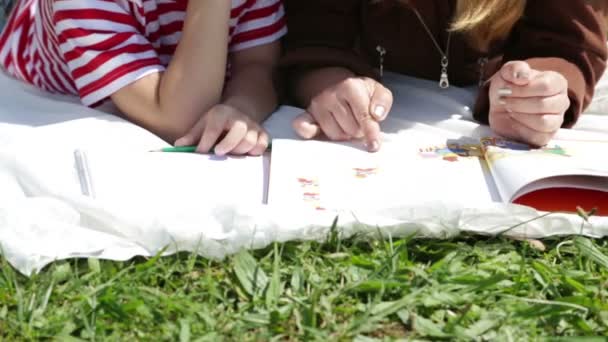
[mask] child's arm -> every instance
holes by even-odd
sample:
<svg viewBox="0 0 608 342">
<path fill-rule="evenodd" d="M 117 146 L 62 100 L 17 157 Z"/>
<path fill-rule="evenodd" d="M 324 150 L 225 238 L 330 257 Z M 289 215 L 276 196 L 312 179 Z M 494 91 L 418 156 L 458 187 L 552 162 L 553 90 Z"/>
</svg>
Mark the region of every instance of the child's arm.
<svg viewBox="0 0 608 342">
<path fill-rule="evenodd" d="M 220 101 L 224 83 L 227 55 L 229 21 L 231 6 L 231 1 L 198 1 L 189 1 L 181 40 L 167 69 L 162 73 L 153 73 L 138 80 L 112 94 L 111 98 L 122 112 L 130 119 L 170 142 L 185 134 L 200 117 L 204 113 Z"/>
<path fill-rule="evenodd" d="M 259 124 L 277 107 L 277 97 L 273 82 L 273 76 L 280 54 L 280 46 L 278 42 L 271 43 L 235 52 L 231 56 L 231 77 L 227 85 L 223 98 L 222 104 L 213 107 L 196 125 L 186 136 L 178 140 L 176 144 L 183 145 L 198 144 L 198 152 L 208 152 L 216 142 L 215 153 L 222 155 L 226 153 L 259 155 L 263 153 L 268 146 L 269 137 Z M 225 137 L 220 139 L 222 133 L 226 133 Z"/>
</svg>

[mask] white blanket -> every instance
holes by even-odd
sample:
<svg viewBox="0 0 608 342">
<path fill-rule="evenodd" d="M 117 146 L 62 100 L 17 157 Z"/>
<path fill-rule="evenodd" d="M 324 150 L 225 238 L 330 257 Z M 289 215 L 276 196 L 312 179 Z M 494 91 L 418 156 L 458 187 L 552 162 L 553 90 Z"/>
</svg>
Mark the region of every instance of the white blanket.
<svg viewBox="0 0 608 342">
<path fill-rule="evenodd" d="M 205 257 L 220 258 L 244 248 L 260 248 L 274 241 L 324 239 L 335 217 L 331 214 L 305 211 L 286 212 L 269 206 L 222 203 L 180 203 L 177 199 L 174 206 L 156 210 L 134 206 L 130 208 L 104 206 L 92 199 L 66 191 L 64 185 L 55 183 L 47 174 L 54 162 L 51 154 L 24 155 L 19 153 L 39 146 L 41 152 L 56 149 L 93 148 L 147 150 L 162 143 L 158 138 L 140 128 L 111 115 L 79 105 L 73 98 L 48 95 L 0 74 L 0 210 L 0 246 L 3 256 L 22 273 L 30 275 L 54 260 L 76 257 L 94 257 L 118 260 L 125 260 L 137 255 L 151 256 L 167 248 L 164 252 L 193 251 Z M 421 237 L 445 238 L 465 231 L 483 234 L 499 234 L 509 227 L 517 226 L 506 234 L 536 238 L 550 235 L 582 233 L 594 237 L 608 236 L 608 218 L 594 218 L 585 224 L 575 215 L 556 214 L 535 220 L 541 213 L 527 207 L 489 203 L 483 207 L 467 208 L 458 203 L 446 203 L 438 201 L 372 212 L 344 212 L 339 215 L 339 224 L 344 237 L 355 233 L 384 234 L 394 236 L 417 234 Z M 390 74 L 386 82 L 394 90 L 396 101 L 392 116 L 414 121 L 419 125 L 456 132 L 465 136 L 479 137 L 489 134 L 488 128 L 471 121 L 469 108 L 474 100 L 474 90 L 453 88 L 447 91 L 439 90 L 435 83 Z M 289 122 L 298 113 L 298 109 L 283 107 L 265 123 L 272 137 L 288 138 L 294 136 Z M 559 133 L 569 135 L 586 135 L 608 131 L 608 116 L 585 115 L 575 130 Z"/>
</svg>

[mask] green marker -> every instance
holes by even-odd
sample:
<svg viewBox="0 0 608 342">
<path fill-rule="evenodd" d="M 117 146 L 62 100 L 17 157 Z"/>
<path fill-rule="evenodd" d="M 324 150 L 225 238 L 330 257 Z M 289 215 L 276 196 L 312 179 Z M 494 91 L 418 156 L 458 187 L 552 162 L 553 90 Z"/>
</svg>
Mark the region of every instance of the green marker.
<svg viewBox="0 0 608 342">
<path fill-rule="evenodd" d="M 196 152 L 196 150 L 197 146 L 174 146 L 170 147 L 166 147 L 161 149 L 151 151 L 154 152 L 164 152 L 185 153 L 192 153 Z"/>
<path fill-rule="evenodd" d="M 197 148 L 197 146 L 174 146 L 170 147 L 167 147 L 156 150 L 152 150 L 151 152 L 158 152 L 179 153 L 195 153 Z M 270 151 L 271 149 L 271 144 L 269 144 L 266 150 L 266 151 Z M 215 145 L 211 150 L 213 151 L 215 147 Z"/>
</svg>

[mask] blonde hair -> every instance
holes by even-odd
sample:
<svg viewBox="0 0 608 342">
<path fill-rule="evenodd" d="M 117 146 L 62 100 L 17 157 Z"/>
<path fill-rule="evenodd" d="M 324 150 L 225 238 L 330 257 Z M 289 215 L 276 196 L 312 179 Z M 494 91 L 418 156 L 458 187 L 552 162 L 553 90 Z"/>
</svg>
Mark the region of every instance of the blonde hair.
<svg viewBox="0 0 608 342">
<path fill-rule="evenodd" d="M 527 0 L 458 0 L 454 21 L 452 25 L 452 30 L 467 34 L 472 45 L 482 51 L 486 51 L 492 42 L 506 38 L 517 21 L 523 16 Z"/>
</svg>

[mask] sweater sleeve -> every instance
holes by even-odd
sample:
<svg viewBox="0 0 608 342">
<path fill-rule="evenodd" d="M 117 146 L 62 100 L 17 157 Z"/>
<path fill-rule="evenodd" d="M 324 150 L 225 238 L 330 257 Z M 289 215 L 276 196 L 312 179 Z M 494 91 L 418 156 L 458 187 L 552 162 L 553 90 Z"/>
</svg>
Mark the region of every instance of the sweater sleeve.
<svg viewBox="0 0 608 342">
<path fill-rule="evenodd" d="M 608 1 L 596 1 L 595 6 L 588 0 L 570 0 L 566 1 L 544 0 L 528 1 L 524 16 L 514 28 L 504 48 L 503 63 L 515 60 L 526 60 L 533 69 L 544 71 L 555 71 L 561 73 L 568 81 L 568 94 L 572 104 L 565 114 L 564 127 L 570 127 L 575 124 L 580 114 L 591 102 L 595 86 L 605 69 L 607 56 L 605 15 L 608 10 Z M 488 85 L 480 89 L 474 112 L 475 118 L 484 123 L 488 123 L 489 102 Z"/>
<path fill-rule="evenodd" d="M 364 58 L 357 51 L 358 40 L 360 36 L 361 12 L 361 1 L 343 0 L 309 0 L 305 1 L 299 0 L 286 0 L 285 5 L 288 21 L 289 31 L 284 41 L 284 55 L 281 61 L 281 66 L 284 72 L 289 73 L 300 68 L 337 67 L 345 67 L 360 75 L 374 76 L 374 70 Z"/>
</svg>

